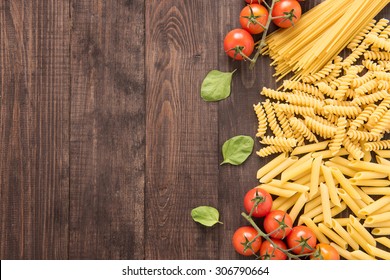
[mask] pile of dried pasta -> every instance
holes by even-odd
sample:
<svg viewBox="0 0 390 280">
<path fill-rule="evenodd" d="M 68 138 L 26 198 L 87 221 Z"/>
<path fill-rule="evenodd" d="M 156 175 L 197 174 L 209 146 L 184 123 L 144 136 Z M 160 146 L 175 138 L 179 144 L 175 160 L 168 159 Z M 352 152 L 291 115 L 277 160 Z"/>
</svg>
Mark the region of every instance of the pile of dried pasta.
<svg viewBox="0 0 390 280">
<path fill-rule="evenodd" d="M 269 35 L 266 40 L 267 46 L 264 50 L 264 54 L 268 54 L 273 59 L 273 63 L 276 67 L 276 75 L 280 79 L 291 72 L 295 72 L 297 78 L 306 75 L 314 73 L 320 69 L 330 60 L 344 49 L 348 43 L 350 39 L 357 35 L 390 1 L 386 0 L 326 0 L 303 15 L 300 20 L 293 29 L 281 29 Z"/>
<path fill-rule="evenodd" d="M 390 248 L 390 239 L 386 236 L 390 235 L 390 140 L 384 140 L 390 131 L 390 28 L 388 20 L 382 19 L 378 21 L 372 21 L 348 44 L 351 54 L 344 59 L 339 56 L 334 58 L 315 74 L 303 76 L 301 81 L 284 80 L 282 91 L 263 88 L 261 94 L 267 97 L 266 101 L 253 106 L 258 119 L 257 137 L 261 138 L 260 143 L 268 145 L 256 152 L 259 156 L 263 157 L 276 153 L 282 153 L 257 171 L 257 176 L 263 188 L 277 197 L 274 201 L 273 208 L 287 211 L 296 224 L 305 224 L 315 232 L 319 241 L 330 244 L 346 259 L 390 259 L 390 253 L 384 247 Z M 334 217 L 348 208 L 354 214 L 346 218 Z M 382 248 L 377 247 L 377 243 L 382 243 Z"/>
</svg>

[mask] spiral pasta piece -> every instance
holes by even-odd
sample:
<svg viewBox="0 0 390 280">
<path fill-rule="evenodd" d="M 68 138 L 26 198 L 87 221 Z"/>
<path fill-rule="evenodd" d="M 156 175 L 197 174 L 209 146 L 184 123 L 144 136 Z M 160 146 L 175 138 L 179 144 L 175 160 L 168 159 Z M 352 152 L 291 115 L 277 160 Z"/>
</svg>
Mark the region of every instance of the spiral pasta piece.
<svg viewBox="0 0 390 280">
<path fill-rule="evenodd" d="M 337 122 L 337 126 L 336 131 L 332 140 L 329 144 L 329 150 L 331 150 L 333 155 L 337 154 L 337 153 L 341 148 L 341 146 L 345 137 L 346 137 L 346 131 L 347 121 L 345 117 L 340 117 Z"/>
<path fill-rule="evenodd" d="M 286 89 L 289 89 L 294 90 L 294 89 L 302 91 L 310 94 L 322 100 L 324 99 L 324 96 L 323 95 L 317 87 L 304 83 L 303 83 L 296 81 L 285 80 L 283 83 L 283 87 Z"/>
<path fill-rule="evenodd" d="M 367 151 L 373 151 L 377 150 L 390 149 L 390 140 L 381 140 L 383 141 L 371 142 L 364 143 L 364 150 Z"/>
<path fill-rule="evenodd" d="M 274 108 L 269 99 L 267 99 L 263 104 L 266 114 L 269 126 L 274 134 L 278 137 L 284 137 L 283 132 L 276 120 Z"/>
<path fill-rule="evenodd" d="M 277 110 L 280 110 L 288 113 L 295 114 L 306 115 L 311 116 L 315 115 L 315 112 L 313 108 L 287 104 L 279 104 L 277 108 Z"/>
<path fill-rule="evenodd" d="M 321 108 L 324 104 L 324 102 L 323 101 L 316 98 L 315 97 L 307 96 L 292 94 L 288 94 L 286 98 L 287 101 L 292 104 L 300 106 L 313 107 L 314 109 Z"/>
<path fill-rule="evenodd" d="M 357 88 L 368 82 L 373 79 L 375 75 L 374 74 L 372 71 L 368 71 L 367 73 L 360 77 L 353 80 L 351 84 L 352 89 L 353 88 Z"/>
<path fill-rule="evenodd" d="M 256 136 L 258 137 L 262 137 L 266 134 L 267 128 L 267 118 L 264 110 L 260 102 L 259 104 L 253 105 L 258 121 L 258 128 Z"/>
<path fill-rule="evenodd" d="M 389 90 L 390 88 L 390 82 L 388 81 L 383 80 L 379 80 L 378 83 L 378 89 L 381 90 Z"/>
<path fill-rule="evenodd" d="M 382 136 L 384 133 L 388 131 L 390 124 L 390 111 L 387 111 L 374 127 L 372 128 L 371 133 L 374 135 L 378 136 L 378 138 Z M 368 140 L 371 141 L 377 141 L 380 139 L 375 139 L 373 140 Z"/>
<path fill-rule="evenodd" d="M 265 87 L 263 87 L 262 92 L 261 90 L 260 94 L 265 96 L 271 98 L 278 100 L 282 100 L 280 101 L 286 100 L 286 93 L 284 92 L 279 91 L 270 89 Z"/>
<path fill-rule="evenodd" d="M 326 95 L 332 98 L 334 98 L 337 92 L 336 91 L 336 90 L 324 82 L 320 82 L 316 84 L 316 85 L 321 92 Z"/>
<path fill-rule="evenodd" d="M 350 125 L 350 129 L 355 130 L 356 130 L 362 126 L 365 122 L 367 122 L 372 113 L 374 112 L 377 106 L 375 104 L 371 104 L 367 106 L 366 106 L 362 112 L 354 119 Z"/>
<path fill-rule="evenodd" d="M 368 70 L 375 71 L 383 71 L 384 69 L 384 67 L 371 60 L 363 60 L 362 63 Z"/>
<path fill-rule="evenodd" d="M 374 90 L 378 87 L 378 81 L 376 80 L 371 80 L 369 81 L 355 89 L 355 92 L 360 95 L 364 95 L 365 94 L 373 91 Z"/>
<path fill-rule="evenodd" d="M 386 90 L 381 90 L 372 94 L 358 97 L 353 99 L 352 102 L 352 104 L 359 105 L 366 105 L 374 103 L 385 98 L 389 96 L 389 92 L 388 94 Z"/>
<path fill-rule="evenodd" d="M 287 147 L 291 148 L 296 146 L 297 144 L 297 140 L 294 138 L 277 137 L 269 136 L 265 136 L 260 142 L 260 143 L 265 144 L 278 146 Z"/>
<path fill-rule="evenodd" d="M 390 61 L 378 61 L 377 64 L 383 68 L 383 71 L 389 71 L 390 69 Z"/>
<path fill-rule="evenodd" d="M 343 58 L 337 55 L 333 62 L 334 68 L 329 74 L 329 75 L 318 81 L 321 82 L 329 83 L 331 82 L 337 79 L 337 78 L 340 74 L 342 70 L 342 64 Z"/>
<path fill-rule="evenodd" d="M 390 107 L 390 97 L 387 97 L 379 104 L 369 118 L 368 122 L 371 123 L 376 123 L 383 117 L 386 112 Z"/>
<path fill-rule="evenodd" d="M 386 26 L 386 28 L 382 30 L 380 34 L 377 36 L 380 38 L 388 39 L 390 34 L 390 26 L 388 26 L 390 25 Z M 372 46 L 371 49 L 373 51 L 379 51 L 379 48 L 375 46 Z"/>
<path fill-rule="evenodd" d="M 343 101 L 332 99 L 325 99 L 324 102 L 327 105 L 345 106 L 356 106 L 354 105 L 353 105 L 351 101 Z"/>
<path fill-rule="evenodd" d="M 364 157 L 364 153 L 361 149 L 360 145 L 357 143 L 358 144 L 353 143 L 349 137 L 347 136 L 346 136 L 343 141 L 343 145 L 350 155 L 351 154 L 354 159 L 359 160 L 363 158 Z"/>
<path fill-rule="evenodd" d="M 390 53 L 386 52 L 376 51 L 369 51 L 364 53 L 364 59 L 369 60 L 381 60 L 390 61 Z"/>
<path fill-rule="evenodd" d="M 347 133 L 347 135 L 352 139 L 350 140 L 367 141 L 378 141 L 380 138 L 380 136 L 375 134 L 371 132 L 362 131 L 352 130 L 350 129 Z"/>
<path fill-rule="evenodd" d="M 289 123 L 288 118 L 285 112 L 280 110 L 276 110 L 276 115 L 283 132 L 284 136 L 287 138 L 293 138 L 293 133 Z"/>
<path fill-rule="evenodd" d="M 304 123 L 302 120 L 298 119 L 295 117 L 294 117 L 290 119 L 290 123 L 293 130 L 297 130 L 300 134 L 302 134 L 304 138 L 311 142 L 315 142 L 317 143 L 318 141 L 316 137 L 309 129 Z"/>
<path fill-rule="evenodd" d="M 378 79 L 386 81 L 388 81 L 389 83 L 390 79 L 390 73 L 387 73 L 383 71 L 376 71 L 378 72 L 374 72 L 375 77 Z"/>
<path fill-rule="evenodd" d="M 284 147 L 280 146 L 269 146 L 264 148 L 263 148 L 256 152 L 257 155 L 261 157 L 265 157 L 272 154 L 283 152 L 287 152 L 291 151 L 291 148 Z"/>
<path fill-rule="evenodd" d="M 336 67 L 336 65 L 331 63 L 326 64 L 323 69 L 312 75 L 302 77 L 302 81 L 305 83 L 313 83 L 322 79 L 326 78 Z"/>
<path fill-rule="evenodd" d="M 362 42 L 358 47 L 354 49 L 352 53 L 343 61 L 343 65 L 344 69 L 351 67 L 351 65 L 355 63 L 366 51 L 369 47 L 369 45 L 364 42 Z"/>
<path fill-rule="evenodd" d="M 370 34 L 366 37 L 368 43 L 372 43 L 374 47 L 376 47 L 385 50 L 389 52 L 390 50 L 390 43 L 387 39 L 381 38 L 380 38 L 377 36 Z"/>
<path fill-rule="evenodd" d="M 361 108 L 356 106 L 343 106 L 331 105 L 327 105 L 323 107 L 326 114 L 331 114 L 339 116 L 343 116 L 351 118 L 355 118 L 361 112 Z"/>
<path fill-rule="evenodd" d="M 347 46 L 347 48 L 353 51 L 354 49 L 358 47 L 365 38 L 370 31 L 372 30 L 375 25 L 376 21 L 374 18 L 370 23 L 361 30 L 352 40 Z"/>
<path fill-rule="evenodd" d="M 332 138 L 335 134 L 337 129 L 334 125 L 330 126 L 322 123 L 323 122 L 318 121 L 313 118 L 306 116 L 304 122 L 305 124 L 311 131 L 324 138 Z"/>
<path fill-rule="evenodd" d="M 351 66 L 347 71 L 346 75 L 345 75 L 338 79 L 339 84 L 335 96 L 334 94 L 334 98 L 338 100 L 342 100 L 346 94 L 353 80 L 354 79 L 355 79 L 357 73 L 359 73 L 362 69 L 361 67 L 355 66 Z"/>
</svg>

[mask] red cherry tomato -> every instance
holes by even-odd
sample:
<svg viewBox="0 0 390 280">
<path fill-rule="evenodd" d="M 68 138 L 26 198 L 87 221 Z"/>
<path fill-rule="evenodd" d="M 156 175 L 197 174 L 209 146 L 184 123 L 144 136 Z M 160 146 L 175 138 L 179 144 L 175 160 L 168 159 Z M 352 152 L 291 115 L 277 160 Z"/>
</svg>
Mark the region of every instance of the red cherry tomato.
<svg viewBox="0 0 390 280">
<path fill-rule="evenodd" d="M 227 34 L 224 40 L 224 49 L 228 56 L 229 56 L 237 60 L 242 60 L 245 58 L 238 52 L 242 51 L 244 55 L 249 56 L 252 54 L 254 47 L 254 42 L 253 38 L 249 32 L 243 29 L 234 29 Z"/>
<path fill-rule="evenodd" d="M 316 249 L 310 257 L 310 259 L 315 260 L 339 260 L 340 258 L 339 254 L 335 248 L 328 244 L 322 243 L 320 243 L 316 245 Z"/>
<path fill-rule="evenodd" d="M 254 239 L 258 233 L 253 227 L 249 226 L 245 226 L 237 229 L 234 234 L 232 238 L 232 242 L 233 246 L 237 253 L 238 253 L 244 256 L 250 256 L 259 251 L 262 241 L 261 237 L 259 237 L 249 246 L 251 247 L 246 248 L 245 244 L 246 242 L 254 240 Z"/>
<path fill-rule="evenodd" d="M 266 232 L 266 233 L 270 234 L 271 237 L 278 239 L 282 239 L 288 236 L 292 229 L 292 220 L 288 213 L 285 212 L 280 210 L 276 210 L 272 211 L 265 217 L 263 225 Z"/>
<path fill-rule="evenodd" d="M 265 240 L 262 244 L 260 248 L 260 258 L 264 260 L 285 260 L 287 259 L 287 255 L 280 250 L 275 248 L 272 243 L 271 243 L 267 240 Z M 277 247 L 286 250 L 287 248 L 286 244 L 281 240 L 279 239 L 274 239 L 270 238 L 275 244 Z"/>
<path fill-rule="evenodd" d="M 267 9 L 263 6 L 258 4 L 251 4 L 246 6 L 241 10 L 240 17 L 240 23 L 243 29 L 247 30 L 249 33 L 254 34 L 259 34 L 263 32 L 264 30 L 263 26 L 266 26 L 269 14 Z"/>
<path fill-rule="evenodd" d="M 290 249 L 296 254 L 305 254 L 314 251 L 316 244 L 317 240 L 315 235 L 312 230 L 305 226 L 295 226 L 297 227 L 293 227 L 291 232 L 290 233 L 287 237 L 287 244 Z"/>
<path fill-rule="evenodd" d="M 251 212 L 252 208 L 254 208 L 252 215 L 254 217 L 263 217 L 267 215 L 270 211 L 272 206 L 272 202 L 273 202 L 271 195 L 266 191 L 260 188 L 254 188 L 247 192 L 244 198 L 244 207 L 247 213 Z"/>
<path fill-rule="evenodd" d="M 274 24 L 282 28 L 286 28 L 290 27 L 294 24 L 300 19 L 302 12 L 300 4 L 295 0 L 282 0 L 280 1 L 275 3 L 274 8 L 272 11 L 272 17 L 280 17 L 272 20 Z M 287 17 L 290 16 L 290 18 Z"/>
</svg>

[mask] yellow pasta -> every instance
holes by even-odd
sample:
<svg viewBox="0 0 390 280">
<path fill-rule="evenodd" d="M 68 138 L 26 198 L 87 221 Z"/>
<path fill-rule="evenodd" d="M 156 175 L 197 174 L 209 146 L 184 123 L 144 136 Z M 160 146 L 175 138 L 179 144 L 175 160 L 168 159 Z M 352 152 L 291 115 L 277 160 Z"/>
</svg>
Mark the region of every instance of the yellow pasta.
<svg viewBox="0 0 390 280">
<path fill-rule="evenodd" d="M 365 228 L 354 216 L 350 215 L 349 217 L 350 221 L 350 225 L 358 232 L 358 234 L 362 236 L 368 244 L 375 246 L 376 246 L 376 242 L 374 238 Z"/>
<path fill-rule="evenodd" d="M 373 213 L 377 210 L 380 209 L 386 205 L 390 204 L 390 196 L 385 196 L 379 199 L 367 206 L 359 210 L 359 213 L 363 215 L 369 215 Z"/>
<path fill-rule="evenodd" d="M 390 174 L 390 166 L 388 166 L 381 164 L 372 163 L 360 161 L 354 161 L 350 163 L 349 162 L 349 166 L 355 168 L 357 168 L 361 170 L 371 171 L 376 172 Z"/>
<path fill-rule="evenodd" d="M 334 220 L 340 225 L 343 227 L 347 225 L 349 222 L 349 218 L 334 218 L 331 220 Z M 333 221 L 332 224 L 333 226 Z"/>
<path fill-rule="evenodd" d="M 374 239 L 379 243 L 385 246 L 390 249 L 390 239 L 386 237 L 381 237 Z"/>
<path fill-rule="evenodd" d="M 354 259 L 363 260 L 375 260 L 375 258 L 360 250 L 356 250 L 352 252 L 351 253 L 352 257 L 356 258 Z"/>
<path fill-rule="evenodd" d="M 390 158 L 390 150 L 376 150 L 375 152 L 379 157 L 386 158 Z"/>
<path fill-rule="evenodd" d="M 322 156 L 323 159 L 332 158 L 334 156 L 341 156 L 347 155 L 349 154 L 346 149 L 342 148 L 334 155 L 333 152 L 334 151 L 328 150 L 316 152 L 313 153 L 312 156 L 314 158 L 321 156 Z"/>
<path fill-rule="evenodd" d="M 383 195 L 390 196 L 390 187 L 362 187 L 363 192 L 364 192 L 369 195 Z"/>
<path fill-rule="evenodd" d="M 332 247 L 336 249 L 339 254 L 339 255 L 348 260 L 356 260 L 357 258 L 352 255 L 352 253 L 336 244 L 332 242 L 330 244 Z"/>
<path fill-rule="evenodd" d="M 323 174 L 328 188 L 329 194 L 330 199 L 334 205 L 339 206 L 341 206 L 339 197 L 338 196 L 336 187 L 332 174 L 331 169 L 326 166 L 322 165 L 321 167 L 322 173 Z"/>
<path fill-rule="evenodd" d="M 343 200 L 340 207 L 336 206 L 332 207 L 331 210 L 331 216 L 333 217 L 337 215 L 346 209 L 347 207 L 346 203 Z M 316 223 L 323 221 L 323 214 L 321 213 L 313 218 L 313 221 Z"/>
<path fill-rule="evenodd" d="M 358 243 L 354 240 L 352 238 L 349 234 L 336 219 L 332 219 L 331 222 L 332 222 L 331 226 L 334 231 L 347 242 L 349 246 L 355 250 L 358 250 L 359 248 L 359 247 Z"/>
<path fill-rule="evenodd" d="M 321 202 L 324 218 L 323 222 L 327 227 L 331 227 L 332 225 L 331 209 L 330 204 L 328 187 L 324 184 L 322 183 L 320 184 Z"/>
<path fill-rule="evenodd" d="M 289 182 L 282 182 L 281 180 L 273 179 L 272 181 L 268 183 L 269 185 L 277 187 L 284 189 L 286 189 L 298 192 L 307 192 L 309 191 L 309 187 L 301 184 Z"/>
<path fill-rule="evenodd" d="M 390 221 L 390 212 L 384 212 L 384 213 L 372 215 L 368 216 L 365 222 L 365 223 L 370 224 L 381 222 L 388 221 Z"/>
<path fill-rule="evenodd" d="M 319 223 L 318 226 L 319 230 L 326 236 L 337 244 L 341 247 L 345 249 L 349 248 L 348 247 L 348 243 L 341 237 L 335 232 L 322 223 Z"/>
<path fill-rule="evenodd" d="M 298 199 L 300 195 L 300 193 L 297 193 L 291 197 L 287 200 L 281 205 L 276 209 L 287 212 L 287 210 L 291 208 L 296 202 Z"/>
<path fill-rule="evenodd" d="M 290 199 L 292 199 L 288 197 L 284 197 L 280 196 L 278 197 L 274 200 L 273 201 L 272 205 L 271 210 L 275 210 L 279 209 L 279 207 L 285 203 Z"/>
<path fill-rule="evenodd" d="M 390 227 L 385 227 L 387 228 L 375 228 L 372 230 L 372 234 L 375 235 L 390 235 Z"/>
<path fill-rule="evenodd" d="M 356 216 L 360 218 L 363 218 L 366 217 L 360 214 L 359 213 L 360 208 L 356 203 L 345 190 L 341 189 L 338 189 L 338 193 L 341 198 L 351 210 Z"/>
<path fill-rule="evenodd" d="M 340 184 L 341 188 L 345 190 L 347 192 L 349 196 L 355 199 L 361 199 L 361 198 L 358 192 L 353 188 L 351 184 L 344 176 L 339 169 L 333 167 L 329 168 L 331 169 L 333 175 L 337 180 Z"/>
<path fill-rule="evenodd" d="M 293 222 L 293 224 L 299 213 L 303 208 L 305 204 L 308 199 L 308 193 L 301 193 L 299 197 L 295 203 L 293 207 L 289 213 L 289 214 Z"/>
<path fill-rule="evenodd" d="M 282 160 L 284 161 L 278 164 L 280 165 L 274 166 L 274 168 L 272 170 L 268 171 L 265 175 L 261 177 L 259 181 L 262 183 L 267 183 L 269 182 L 278 175 L 282 172 L 289 167 L 299 159 L 296 157 L 289 157 Z"/>
<path fill-rule="evenodd" d="M 385 260 L 390 260 L 390 253 L 378 248 L 374 246 L 368 245 L 369 248 L 372 255 L 375 255 L 373 256 L 378 257 Z"/>
<path fill-rule="evenodd" d="M 328 146 L 329 142 L 330 141 L 322 141 L 324 142 L 320 142 L 303 146 L 297 147 L 292 151 L 291 156 L 296 155 L 313 152 L 323 150 Z"/>
<path fill-rule="evenodd" d="M 282 171 L 281 177 L 281 181 L 284 182 L 285 182 L 297 176 L 306 172 L 311 169 L 312 161 L 314 161 L 310 158 L 300 166 L 296 166 L 294 165 L 283 172 Z"/>
<path fill-rule="evenodd" d="M 320 156 L 313 160 L 311 170 L 311 176 L 310 187 L 309 198 L 312 198 L 318 191 L 319 180 L 321 164 L 322 162 L 322 157 Z"/>
<path fill-rule="evenodd" d="M 353 177 L 353 179 L 360 180 L 364 180 L 364 179 L 368 180 L 373 179 L 382 179 L 388 177 L 388 175 L 384 173 L 375 172 L 365 171 L 360 171 L 362 172 L 357 172 Z"/>
<path fill-rule="evenodd" d="M 266 184 L 261 184 L 263 185 L 259 185 L 258 187 L 263 189 L 267 191 L 269 193 L 275 195 L 286 197 L 291 197 L 296 193 L 295 191 L 287 190 L 276 187 Z"/>
<path fill-rule="evenodd" d="M 340 170 L 343 175 L 351 177 L 354 177 L 357 172 L 357 171 L 354 170 L 344 165 L 341 165 L 332 161 L 329 161 L 325 162 L 326 167 L 330 168 L 332 167 L 337 169 Z"/>
<path fill-rule="evenodd" d="M 330 243 L 327 237 L 322 233 L 314 222 L 309 218 L 303 215 L 299 218 L 302 222 L 303 223 L 313 231 L 319 242 L 328 244 Z"/>
<path fill-rule="evenodd" d="M 347 226 L 347 231 L 350 235 L 353 240 L 357 243 L 358 243 L 360 247 L 364 249 L 365 252 L 369 252 L 369 249 L 367 241 L 360 235 L 358 231 L 349 224 Z"/>
<path fill-rule="evenodd" d="M 367 224 L 367 222 L 364 222 L 363 226 L 369 228 L 375 228 L 379 227 L 377 228 L 384 227 L 390 227 L 390 219 L 389 221 L 379 222 L 375 223 Z"/>
<path fill-rule="evenodd" d="M 363 186 L 381 187 L 390 186 L 390 182 L 389 180 L 377 179 L 365 179 L 359 180 L 354 178 L 350 178 L 352 179 L 349 179 L 350 183 L 354 185 Z"/>
<path fill-rule="evenodd" d="M 288 159 L 288 158 L 287 154 L 283 153 L 284 154 L 281 154 L 271 161 L 265 165 L 257 171 L 257 179 L 259 179 L 261 178 L 269 172 L 271 171 L 282 163 Z"/>
</svg>

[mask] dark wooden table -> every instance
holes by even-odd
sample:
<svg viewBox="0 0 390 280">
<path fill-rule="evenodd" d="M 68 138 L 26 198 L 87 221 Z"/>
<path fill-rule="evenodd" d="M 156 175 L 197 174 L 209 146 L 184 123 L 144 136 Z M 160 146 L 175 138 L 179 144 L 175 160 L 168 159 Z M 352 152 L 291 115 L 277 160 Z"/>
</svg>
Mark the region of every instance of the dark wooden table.
<svg viewBox="0 0 390 280">
<path fill-rule="evenodd" d="M 228 31 L 239 26 L 238 15 L 245 1 L 167 0 L 0 0 L 0 76 L 1 98 L 0 137 L 0 259 L 239 259 L 230 243 L 231 235 L 238 226 L 245 224 L 239 213 L 243 210 L 241 200 L 246 191 L 256 185 L 256 171 L 263 162 L 253 154 L 243 166 L 221 166 L 221 145 L 227 139 L 238 134 L 255 135 L 257 122 L 251 105 L 261 100 L 259 91 L 262 86 L 276 87 L 269 59 L 265 56 L 253 71 L 248 70 L 248 64 L 228 60 L 222 49 L 223 38 Z M 213 69 L 229 71 L 236 69 L 231 98 L 218 103 L 206 103 L 200 99 L 200 84 L 206 73 Z M 223 224 L 212 228 L 205 228 L 193 222 L 189 210 L 200 205 L 209 205 L 219 208 Z M 311 0 L 303 3 L 304 12 L 322 0 Z M 380 15 L 390 17 L 389 8 Z"/>
</svg>

